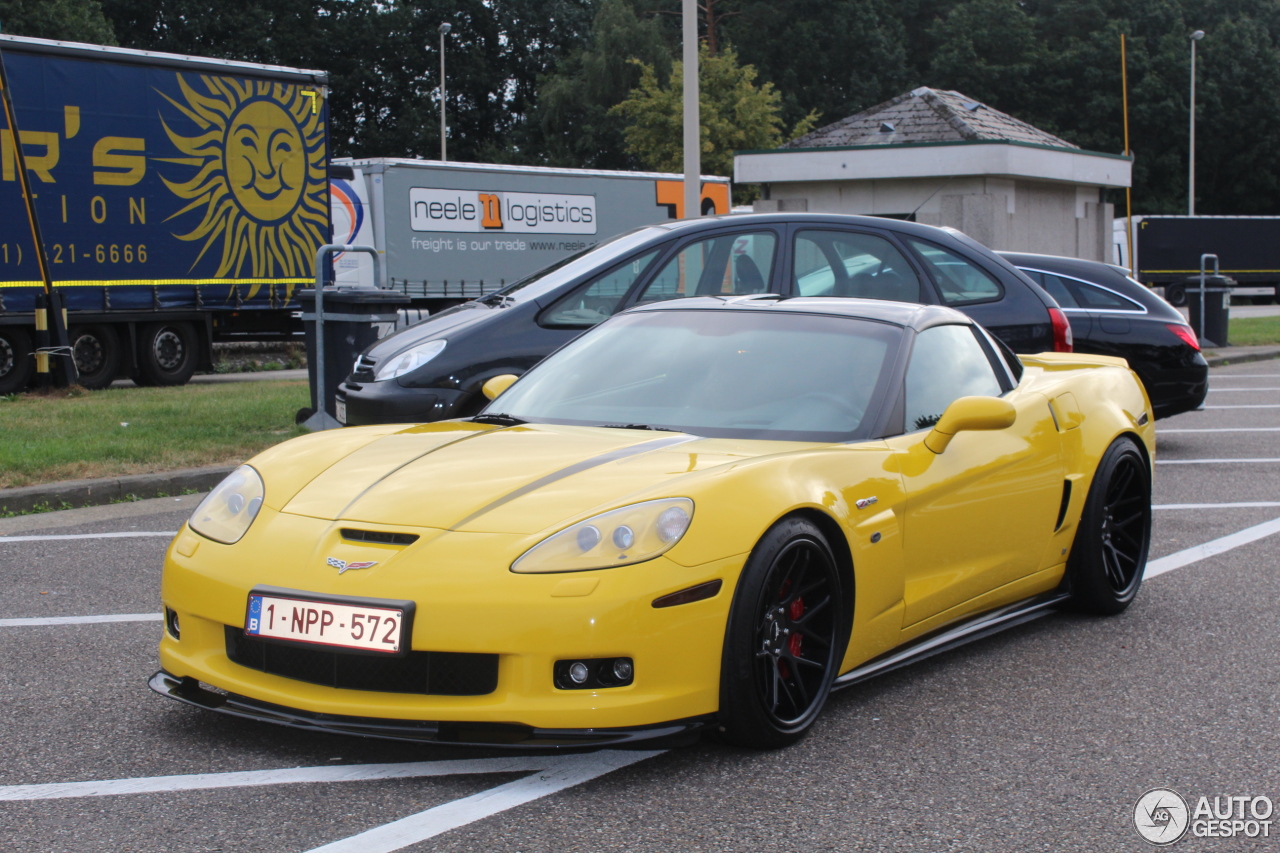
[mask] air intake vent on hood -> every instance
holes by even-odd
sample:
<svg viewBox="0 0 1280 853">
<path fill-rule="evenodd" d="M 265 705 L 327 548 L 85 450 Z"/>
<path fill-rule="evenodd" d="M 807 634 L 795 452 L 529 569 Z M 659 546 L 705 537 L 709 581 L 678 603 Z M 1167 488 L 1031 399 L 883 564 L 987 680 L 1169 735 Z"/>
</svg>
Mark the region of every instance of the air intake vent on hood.
<svg viewBox="0 0 1280 853">
<path fill-rule="evenodd" d="M 388 544 L 406 546 L 418 540 L 419 536 L 415 534 L 362 530 L 343 528 L 340 532 L 343 539 L 351 541 L 357 541 L 381 544 Z"/>
</svg>

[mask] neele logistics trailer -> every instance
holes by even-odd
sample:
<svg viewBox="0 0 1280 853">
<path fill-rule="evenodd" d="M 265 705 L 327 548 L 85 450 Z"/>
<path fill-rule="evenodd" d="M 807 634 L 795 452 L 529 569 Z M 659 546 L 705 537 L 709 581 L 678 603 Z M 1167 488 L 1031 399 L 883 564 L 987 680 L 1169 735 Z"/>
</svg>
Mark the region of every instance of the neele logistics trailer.
<svg viewBox="0 0 1280 853">
<path fill-rule="evenodd" d="M 373 282 L 372 262 L 367 255 L 343 255 L 334 262 L 338 284 L 381 287 L 407 293 L 417 307 L 435 311 L 494 291 L 543 267 L 628 230 L 658 221 L 684 217 L 682 176 L 673 174 L 592 170 L 395 159 L 335 160 L 332 187 L 334 234 L 337 243 L 374 245 L 382 255 L 381 281 Z M 702 177 L 700 214 L 726 214 L 730 209 L 729 178 Z M 344 177 L 335 177 L 345 168 L 351 169 Z"/>
<path fill-rule="evenodd" d="M 295 289 L 314 283 L 314 255 L 329 237 L 326 75 L 322 72 L 0 35 L 21 139 L 54 285 L 64 297 L 81 385 L 102 388 L 121 374 L 147 384 L 181 384 L 199 366 L 209 367 L 212 340 L 288 338 L 301 332 Z M 15 165 L 13 134 L 5 123 L 0 130 L 0 395 L 24 388 L 32 376 L 33 309 L 42 285 Z"/>
</svg>

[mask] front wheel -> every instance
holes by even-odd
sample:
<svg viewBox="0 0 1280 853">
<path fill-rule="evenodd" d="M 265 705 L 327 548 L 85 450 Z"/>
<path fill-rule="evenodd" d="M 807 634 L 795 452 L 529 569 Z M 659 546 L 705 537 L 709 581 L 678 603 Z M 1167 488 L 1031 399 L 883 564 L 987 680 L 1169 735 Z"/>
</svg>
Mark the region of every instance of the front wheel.
<svg viewBox="0 0 1280 853">
<path fill-rule="evenodd" d="M 1120 613 L 1132 602 L 1141 583 L 1149 549 L 1152 513 L 1150 469 L 1146 458 L 1132 438 L 1122 436 L 1113 442 L 1102 458 L 1089 491 L 1076 534 L 1067 571 L 1072 602 L 1081 610 L 1106 615 Z"/>
<path fill-rule="evenodd" d="M 836 675 L 843 644 L 842 586 L 832 550 L 817 527 L 805 519 L 795 518 L 781 520 L 763 536 L 746 563 L 734 597 L 725 638 L 720 695 L 720 732 L 729 743 L 756 748 L 775 748 L 790 745 L 804 736 L 822 710 Z"/>
</svg>

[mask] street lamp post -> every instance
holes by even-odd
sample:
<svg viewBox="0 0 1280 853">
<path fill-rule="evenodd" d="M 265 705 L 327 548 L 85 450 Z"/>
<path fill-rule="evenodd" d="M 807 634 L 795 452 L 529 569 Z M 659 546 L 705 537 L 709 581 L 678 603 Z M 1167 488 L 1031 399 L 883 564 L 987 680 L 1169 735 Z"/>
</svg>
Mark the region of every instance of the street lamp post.
<svg viewBox="0 0 1280 853">
<path fill-rule="evenodd" d="M 447 149 L 446 100 L 445 51 L 445 36 L 450 32 L 452 27 L 450 23 L 443 23 L 439 25 L 440 45 L 440 129 L 441 161 L 447 161 Z"/>
<path fill-rule="evenodd" d="M 1188 215 L 1195 215 L 1195 126 L 1196 104 L 1195 94 L 1196 80 L 1196 43 L 1205 36 L 1205 31 L 1197 30 L 1190 35 L 1190 112 L 1189 143 L 1189 177 L 1188 200 Z"/>
<path fill-rule="evenodd" d="M 695 218 L 701 215 L 700 204 L 700 113 L 699 92 L 697 10 L 697 0 L 683 0 L 682 13 L 683 60 L 683 154 L 684 176 L 684 217 Z"/>
</svg>

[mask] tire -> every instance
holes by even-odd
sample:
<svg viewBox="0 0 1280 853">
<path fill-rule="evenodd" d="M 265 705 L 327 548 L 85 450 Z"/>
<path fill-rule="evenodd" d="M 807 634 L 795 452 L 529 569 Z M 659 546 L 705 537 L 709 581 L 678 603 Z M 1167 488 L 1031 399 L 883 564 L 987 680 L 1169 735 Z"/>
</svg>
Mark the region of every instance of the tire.
<svg viewBox="0 0 1280 853">
<path fill-rule="evenodd" d="M 1115 615 L 1126 609 L 1136 596 L 1147 561 L 1152 520 L 1150 466 L 1134 439 L 1122 437 L 1114 441 L 1104 455 L 1095 474 L 1077 530 L 1067 568 L 1067 576 L 1072 602 L 1079 610 L 1102 615 Z"/>
<path fill-rule="evenodd" d="M 30 382 L 34 368 L 33 345 L 29 334 L 22 326 L 0 326 L 0 396 L 20 392 L 26 389 Z"/>
<path fill-rule="evenodd" d="M 818 528 L 806 519 L 791 518 L 780 521 L 761 538 L 748 560 L 737 585 L 727 625 L 721 674 L 719 724 L 720 738 L 739 746 L 768 749 L 791 745 L 805 735 L 824 707 L 840 662 L 848 632 L 844 623 L 841 579 L 832 550 Z"/>
<path fill-rule="evenodd" d="M 1188 301 L 1185 288 L 1184 286 L 1172 286 L 1165 289 L 1165 298 L 1168 303 L 1176 307 L 1182 307 L 1186 305 Z"/>
<path fill-rule="evenodd" d="M 139 384 L 158 386 L 172 386 L 185 384 L 194 373 L 197 361 L 196 336 L 190 324 L 182 322 L 153 323 L 143 327 L 138 335 L 138 371 L 142 380 Z"/>
<path fill-rule="evenodd" d="M 109 387 L 117 376 L 122 355 L 118 336 L 112 327 L 105 325 L 89 325 L 71 329 L 69 337 L 81 386 L 87 389 L 96 390 Z"/>
</svg>

